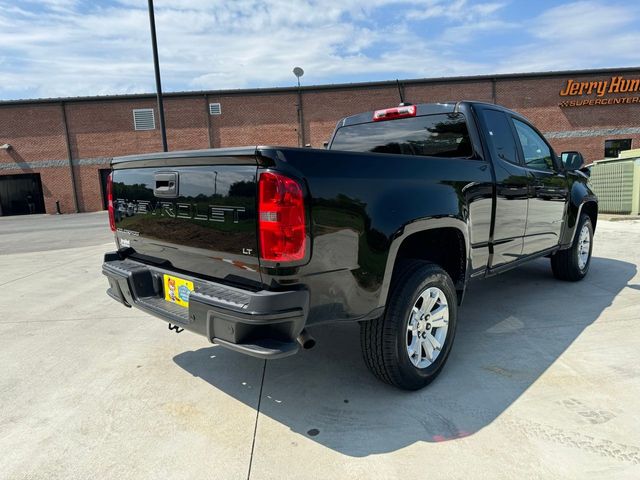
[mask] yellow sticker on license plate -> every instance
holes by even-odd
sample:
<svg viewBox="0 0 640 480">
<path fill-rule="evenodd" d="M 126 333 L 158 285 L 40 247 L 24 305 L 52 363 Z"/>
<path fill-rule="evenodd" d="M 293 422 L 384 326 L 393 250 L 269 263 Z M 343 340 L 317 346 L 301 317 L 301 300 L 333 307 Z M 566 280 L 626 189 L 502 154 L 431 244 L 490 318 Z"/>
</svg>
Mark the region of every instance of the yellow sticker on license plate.
<svg viewBox="0 0 640 480">
<path fill-rule="evenodd" d="M 194 290 L 194 286 L 192 282 L 187 280 L 164 274 L 164 284 L 165 300 L 169 302 L 174 303 L 183 307 L 188 307 L 189 303 L 189 295 Z"/>
</svg>

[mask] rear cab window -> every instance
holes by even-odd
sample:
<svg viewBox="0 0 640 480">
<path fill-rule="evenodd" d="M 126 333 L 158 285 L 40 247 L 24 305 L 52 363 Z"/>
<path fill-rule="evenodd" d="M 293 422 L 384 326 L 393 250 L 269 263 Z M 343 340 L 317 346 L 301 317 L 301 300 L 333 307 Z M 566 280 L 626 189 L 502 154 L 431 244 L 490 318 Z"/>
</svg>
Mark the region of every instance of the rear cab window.
<svg viewBox="0 0 640 480">
<path fill-rule="evenodd" d="M 466 121 L 461 113 L 455 114 L 436 114 L 377 122 L 365 123 L 341 127 L 337 130 L 330 148 L 334 150 L 395 154 L 452 158 L 469 158 L 473 156 L 473 150 Z"/>
</svg>

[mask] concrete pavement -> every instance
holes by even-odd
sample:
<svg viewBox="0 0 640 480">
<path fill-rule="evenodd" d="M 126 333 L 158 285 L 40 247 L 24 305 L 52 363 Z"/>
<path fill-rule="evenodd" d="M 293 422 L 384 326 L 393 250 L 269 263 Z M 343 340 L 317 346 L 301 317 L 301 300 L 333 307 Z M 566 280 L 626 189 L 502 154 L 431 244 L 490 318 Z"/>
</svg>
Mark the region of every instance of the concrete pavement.
<svg viewBox="0 0 640 480">
<path fill-rule="evenodd" d="M 591 274 L 581 283 L 554 281 L 546 258 L 498 277 L 473 283 L 460 313 L 456 342 L 444 373 L 428 389 L 412 393 L 398 391 L 373 379 L 361 361 L 357 325 L 315 328 L 317 347 L 288 359 L 266 362 L 209 345 L 199 336 L 169 332 L 163 322 L 115 303 L 105 295 L 106 279 L 100 274 L 101 254 L 114 246 L 103 213 L 71 216 L 0 218 L 0 442 L 0 478 L 134 478 L 197 479 L 368 478 L 550 478 L 559 479 L 610 478 L 637 479 L 640 472 L 640 222 L 598 222 Z"/>
<path fill-rule="evenodd" d="M 92 246 L 112 241 L 113 236 L 104 223 L 108 221 L 105 212 L 72 215 L 43 215 L 0 217 L 0 255 L 73 248 L 85 246 Z"/>
</svg>

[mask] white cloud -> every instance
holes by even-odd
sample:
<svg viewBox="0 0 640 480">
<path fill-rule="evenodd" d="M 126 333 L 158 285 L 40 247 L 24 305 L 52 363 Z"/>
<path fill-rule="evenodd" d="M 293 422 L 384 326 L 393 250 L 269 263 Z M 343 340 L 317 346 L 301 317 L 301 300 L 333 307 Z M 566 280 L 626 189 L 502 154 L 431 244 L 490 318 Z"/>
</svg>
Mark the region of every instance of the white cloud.
<svg viewBox="0 0 640 480">
<path fill-rule="evenodd" d="M 407 18 L 415 20 L 421 20 L 435 18 L 443 18 L 454 21 L 474 22 L 478 20 L 494 14 L 506 6 L 506 3 L 491 2 L 477 3 L 472 3 L 467 0 L 425 0 L 420 8 L 410 9 L 407 14 Z"/>
<path fill-rule="evenodd" d="M 579 1 L 551 8 L 540 15 L 527 25 L 524 25 L 529 40 L 506 51 L 502 61 L 498 63 L 496 69 L 503 72 L 563 70 L 587 68 L 629 66 L 640 64 L 640 31 L 638 27 L 640 20 L 640 6 L 632 3 L 623 5 L 599 1 Z"/>
<path fill-rule="evenodd" d="M 460 75 L 507 71 L 542 70 L 639 63 L 638 15 L 635 7 L 610 5 L 597 1 L 579 2 L 553 8 L 533 19 L 518 23 L 508 18 L 509 3 L 497 1 L 445 0 L 239 0 L 156 0 L 156 15 L 163 84 L 166 91 L 292 85 L 296 82 L 290 70 L 298 64 L 305 69 L 304 84 L 333 82 Z M 0 98 L 63 96 L 148 92 L 154 89 L 146 0 L 116 0 L 103 5 L 73 0 L 0 0 Z M 511 42 L 482 44 L 477 41 L 499 34 L 513 37 Z"/>
<path fill-rule="evenodd" d="M 445 31 L 441 37 L 441 41 L 453 44 L 467 43 L 476 39 L 481 35 L 494 34 L 498 32 L 509 32 L 518 28 L 518 24 L 512 22 L 508 22 L 496 19 L 490 19 L 486 20 L 480 20 L 449 28 Z"/>
<path fill-rule="evenodd" d="M 186 3 L 175 0 L 156 0 L 156 18 L 164 90 L 236 88 L 251 86 L 293 85 L 294 78 L 290 70 L 297 64 L 306 69 L 305 83 L 320 83 L 353 76 L 381 79 L 396 75 L 407 77 L 473 72 L 478 68 L 478 63 L 450 58 L 424 36 L 408 29 L 400 7 L 410 5 L 417 7 L 432 0 L 371 0 L 365 3 L 357 0 L 299 0 L 250 0 L 220 1 L 197 0 Z M 0 70 L 0 97 L 31 96 L 63 96 L 152 91 L 154 86 L 146 0 L 123 0 L 112 6 L 87 6 L 73 0 L 47 0 L 34 10 L 35 2 L 25 2 L 19 10 L 7 0 L 0 0 L 0 60 L 10 67 Z M 376 18 L 376 10 L 393 6 L 398 13 L 398 18 Z"/>
<path fill-rule="evenodd" d="M 631 24 L 638 13 L 637 9 L 615 4 L 592 1 L 579 1 L 554 7 L 541 14 L 530 27 L 529 31 L 538 38 L 554 40 L 578 40 L 593 39 L 602 40 L 601 35 L 605 37 L 618 33 L 618 29 L 627 25 L 634 28 Z"/>
<path fill-rule="evenodd" d="M 503 2 L 493 2 L 473 3 L 467 0 L 426 0 L 421 9 L 411 9 L 407 15 L 409 19 L 420 21 L 427 20 L 445 22 L 446 28 L 437 40 L 438 44 L 449 45 L 464 44 L 476 39 L 479 35 L 494 34 L 498 32 L 506 32 L 519 26 L 515 21 L 507 21 L 499 17 L 499 12 L 508 5 Z"/>
</svg>

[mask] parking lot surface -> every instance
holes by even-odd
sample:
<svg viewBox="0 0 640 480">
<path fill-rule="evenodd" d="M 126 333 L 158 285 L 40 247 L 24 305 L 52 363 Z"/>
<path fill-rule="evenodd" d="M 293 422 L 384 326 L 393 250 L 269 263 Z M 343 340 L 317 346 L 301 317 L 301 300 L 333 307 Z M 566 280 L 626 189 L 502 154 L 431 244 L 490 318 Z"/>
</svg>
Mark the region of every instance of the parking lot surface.
<svg viewBox="0 0 640 480">
<path fill-rule="evenodd" d="M 282 360 L 266 362 L 210 345 L 195 334 L 169 332 L 164 322 L 116 303 L 105 295 L 106 280 L 100 273 L 103 252 L 115 248 L 105 214 L 0 218 L 0 479 L 260 479 L 519 478 L 536 479 L 640 479 L 640 221 L 598 222 L 593 259 L 588 278 L 576 284 L 554 280 L 546 258 L 497 277 L 473 283 L 461 309 L 456 341 L 445 371 L 433 384 L 420 392 L 403 392 L 378 382 L 368 373 L 361 359 L 357 324 L 315 328 L 316 348 Z"/>
</svg>

